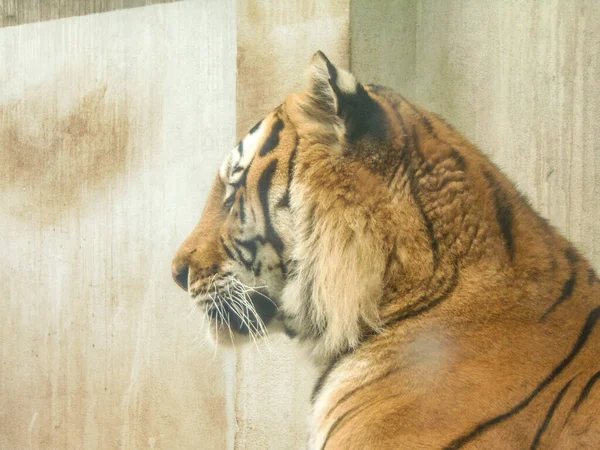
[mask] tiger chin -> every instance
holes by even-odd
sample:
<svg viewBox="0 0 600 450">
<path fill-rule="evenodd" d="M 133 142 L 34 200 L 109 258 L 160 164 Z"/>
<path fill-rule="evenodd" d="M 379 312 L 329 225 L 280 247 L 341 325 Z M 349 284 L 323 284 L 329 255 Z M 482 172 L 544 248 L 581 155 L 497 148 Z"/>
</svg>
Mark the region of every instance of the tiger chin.
<svg viewBox="0 0 600 450">
<path fill-rule="evenodd" d="M 232 336 L 262 336 L 267 329 L 280 327 L 294 340 L 308 348 L 322 372 L 313 391 L 309 447 L 317 449 L 508 448 L 600 448 L 600 282 L 593 268 L 575 248 L 532 209 L 522 195 L 484 155 L 449 124 L 385 87 L 360 84 L 351 74 L 333 65 L 320 51 L 310 61 L 307 90 L 290 96 L 255 126 L 224 159 L 198 225 L 182 245 L 173 261 L 173 278 L 205 312 L 220 343 L 238 339 Z"/>
</svg>

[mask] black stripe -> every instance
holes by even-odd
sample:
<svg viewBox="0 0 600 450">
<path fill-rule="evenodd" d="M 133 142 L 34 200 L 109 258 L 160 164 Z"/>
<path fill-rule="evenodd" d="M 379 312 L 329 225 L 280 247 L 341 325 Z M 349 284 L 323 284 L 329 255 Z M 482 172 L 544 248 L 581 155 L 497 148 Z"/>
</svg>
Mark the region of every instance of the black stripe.
<svg viewBox="0 0 600 450">
<path fill-rule="evenodd" d="M 223 247 L 228 257 L 233 260 L 237 260 L 236 259 L 232 251 L 230 250 L 225 242 L 225 240 L 221 237 L 220 239 Z"/>
<path fill-rule="evenodd" d="M 285 322 L 286 321 L 282 321 L 283 325 L 284 332 L 288 338 L 292 339 L 296 337 L 297 335 L 297 334 L 293 329 L 289 328 Z"/>
<path fill-rule="evenodd" d="M 509 199 L 499 183 L 490 172 L 484 171 L 484 175 L 488 182 L 493 192 L 494 201 L 496 209 L 496 218 L 505 242 L 505 247 L 511 261 L 514 259 L 514 241 L 512 231 L 513 214 Z"/>
<path fill-rule="evenodd" d="M 456 166 L 456 169 L 463 172 L 466 172 L 467 167 L 467 163 L 463 156 L 453 147 L 451 147 L 450 156 L 455 162 Z"/>
<path fill-rule="evenodd" d="M 588 284 L 589 286 L 593 285 L 594 282 L 596 278 L 596 276 L 595 272 L 593 268 L 589 268 L 588 271 Z"/>
<path fill-rule="evenodd" d="M 254 265 L 253 269 L 253 273 L 254 271 L 255 276 L 260 276 L 262 267 L 262 263 L 263 262 L 259 261 Z"/>
<path fill-rule="evenodd" d="M 444 140 L 440 139 L 440 138 L 436 131 L 433 127 L 430 120 L 423 112 L 419 111 L 415 105 L 410 102 L 404 97 L 402 95 L 398 94 L 402 101 L 409 106 L 418 117 L 419 117 L 429 133 L 438 141 L 449 146 L 449 144 Z"/>
<path fill-rule="evenodd" d="M 244 194 L 243 195 L 243 191 L 239 196 L 239 213 L 240 221 L 242 225 L 245 224 L 246 218 Z"/>
<path fill-rule="evenodd" d="M 261 120 L 258 122 L 250 129 L 249 134 L 253 134 L 260 126 L 262 122 L 262 120 Z"/>
<path fill-rule="evenodd" d="M 386 259 L 385 270 L 383 276 L 383 280 L 389 279 L 389 273 L 393 268 L 393 266 L 397 264 L 401 264 L 399 261 L 397 245 L 397 241 L 394 241 L 391 250 L 388 254 Z M 385 304 L 392 300 L 392 297 L 396 296 L 398 292 L 396 288 L 392 288 L 393 295 L 390 295 L 390 300 L 386 301 Z"/>
<path fill-rule="evenodd" d="M 600 307 L 596 307 L 589 315 L 571 351 L 551 373 L 534 389 L 530 395 L 510 410 L 500 415 L 479 424 L 465 434 L 457 438 L 445 447 L 447 449 L 458 449 L 471 441 L 484 432 L 521 411 L 565 369 L 573 360 L 578 354 L 586 343 L 600 316 Z"/>
<path fill-rule="evenodd" d="M 234 242 L 238 245 L 244 248 L 250 252 L 254 261 L 256 257 L 257 250 L 256 239 L 243 240 L 239 239 L 234 239 Z"/>
<path fill-rule="evenodd" d="M 569 262 L 573 263 L 571 264 L 575 264 L 580 261 L 579 260 L 579 256 L 574 248 L 570 247 L 568 247 L 565 251 L 565 255 Z"/>
<path fill-rule="evenodd" d="M 586 399 L 595 383 L 600 380 L 600 371 L 595 373 L 588 382 L 585 386 L 575 404 L 572 411 L 577 411 L 581 405 Z"/>
<path fill-rule="evenodd" d="M 422 112 L 417 109 L 417 107 L 400 94 L 395 93 L 406 105 L 410 107 L 413 111 L 421 120 L 428 131 L 435 139 L 451 148 L 451 156 L 457 160 L 459 170 L 466 170 L 466 162 L 458 152 L 445 140 L 440 138 L 440 137 L 433 126 L 429 118 Z M 428 114 L 434 117 L 451 130 L 455 131 L 454 127 L 448 123 L 440 116 L 429 111 Z M 399 105 L 394 105 L 397 110 Z M 377 86 L 380 90 L 381 87 Z"/>
<path fill-rule="evenodd" d="M 342 403 L 354 395 L 359 391 L 365 389 L 374 384 L 381 381 L 397 372 L 398 368 L 394 368 L 366 383 L 360 385 L 344 395 L 336 403 L 336 404 L 329 408 L 327 413 L 324 418 L 325 421 L 338 407 Z"/>
<path fill-rule="evenodd" d="M 406 310 L 402 310 L 395 314 L 385 322 L 385 327 L 389 328 L 391 326 L 397 323 L 422 314 L 432 309 L 440 304 L 450 296 L 455 290 L 458 285 L 459 279 L 459 271 L 455 266 L 452 276 L 447 280 L 441 280 L 447 284 L 443 288 L 442 292 L 431 300 L 430 297 L 437 292 L 435 292 L 424 295 Z"/>
<path fill-rule="evenodd" d="M 341 359 L 337 358 L 331 361 L 317 380 L 313 389 L 310 399 L 312 404 L 314 404 L 329 375 L 337 366 L 340 360 Z"/>
<path fill-rule="evenodd" d="M 560 403 L 562 399 L 566 393 L 573 380 L 572 378 L 563 388 L 558 394 L 555 399 L 552 403 L 548 411 L 542 424 L 538 430 L 531 446 L 531 450 L 534 450 L 538 448 L 540 443 L 541 437 L 548 427 L 556 409 Z"/>
<path fill-rule="evenodd" d="M 298 147 L 298 139 L 296 136 L 296 144 L 291 154 L 288 164 L 288 177 L 286 190 L 282 198 L 278 203 L 277 207 L 288 207 L 289 209 L 290 203 L 290 194 L 291 186 L 293 179 Z"/>
<path fill-rule="evenodd" d="M 320 450 L 324 450 L 329 440 L 340 426 L 344 420 L 350 420 L 365 410 L 376 405 L 390 400 L 401 396 L 404 394 L 395 394 L 379 400 L 372 401 L 364 405 L 354 407 L 348 410 L 335 421 L 330 428 L 322 445 Z"/>
<path fill-rule="evenodd" d="M 242 240 L 234 238 L 234 243 L 236 244 L 234 248 L 240 260 L 249 271 L 255 262 L 257 252 L 257 248 L 256 239 Z M 245 259 L 241 250 L 237 246 L 241 247 L 248 251 L 251 255 L 250 261 Z"/>
<path fill-rule="evenodd" d="M 576 283 L 577 277 L 577 265 L 578 257 L 572 248 L 568 248 L 565 253 L 565 257 L 566 257 L 569 263 L 571 270 L 570 277 L 565 282 L 563 286 L 562 292 L 560 296 L 554 303 L 542 316 L 542 321 L 559 306 L 563 302 L 569 298 L 572 294 Z"/>
<path fill-rule="evenodd" d="M 283 262 L 280 262 L 278 265 L 281 271 L 284 280 L 287 279 L 288 269 L 287 264 Z"/>
<path fill-rule="evenodd" d="M 321 445 L 321 450 L 324 450 L 329 440 L 333 435 L 334 433 L 344 420 L 348 419 L 349 420 L 353 418 L 358 414 L 368 407 L 368 405 L 361 408 L 357 406 L 350 409 L 336 419 L 333 423 L 329 429 L 325 439 L 322 446 Z"/>
<path fill-rule="evenodd" d="M 273 151 L 279 144 L 280 131 L 284 128 L 284 124 L 282 120 L 278 119 L 271 130 L 269 135 L 263 144 L 259 153 L 261 157 L 266 155 Z"/>
<path fill-rule="evenodd" d="M 273 177 L 277 168 L 278 162 L 277 160 L 272 160 L 262 174 L 258 182 L 258 192 L 263 212 L 263 218 L 265 225 L 265 238 L 272 246 L 280 258 L 283 251 L 283 243 L 281 239 L 274 229 L 271 222 L 269 202 L 269 193 L 272 183 Z"/>
<path fill-rule="evenodd" d="M 243 141 L 240 141 L 237 147 L 237 150 L 240 156 L 241 157 L 243 153 Z"/>
<path fill-rule="evenodd" d="M 418 112 L 421 117 L 421 119 L 428 132 L 436 138 L 437 138 L 437 134 L 434 130 L 432 125 L 430 119 L 424 115 L 422 113 Z"/>
<path fill-rule="evenodd" d="M 242 263 L 247 270 L 251 270 L 252 269 L 252 265 L 250 261 L 246 260 L 243 255 L 241 250 L 236 246 L 234 246 L 234 250 L 235 250 L 237 256 L 236 260 Z"/>
</svg>

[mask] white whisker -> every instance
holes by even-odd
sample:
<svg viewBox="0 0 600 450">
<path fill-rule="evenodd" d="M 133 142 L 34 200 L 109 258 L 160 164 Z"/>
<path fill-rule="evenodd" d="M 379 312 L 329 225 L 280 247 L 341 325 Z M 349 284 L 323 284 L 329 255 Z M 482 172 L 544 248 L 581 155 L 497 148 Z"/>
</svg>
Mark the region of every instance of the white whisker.
<svg viewBox="0 0 600 450">
<path fill-rule="evenodd" d="M 252 314 L 256 319 L 256 323 L 255 328 L 263 338 L 267 349 L 271 352 L 269 335 L 267 330 L 262 319 L 258 313 L 246 289 L 246 286 L 238 280 L 233 280 L 238 283 L 236 283 L 233 290 L 242 295 L 238 297 L 243 304 Z"/>
<path fill-rule="evenodd" d="M 244 306 L 240 304 L 239 299 L 233 297 L 229 300 L 231 300 L 231 305 L 237 315 L 243 323 L 248 328 L 248 332 L 250 337 L 257 346 L 258 344 L 256 340 L 256 336 L 258 331 L 247 314 L 238 307 L 240 306 Z"/>
<path fill-rule="evenodd" d="M 258 337 L 271 353 L 271 341 L 266 324 L 257 309 L 258 304 L 253 303 L 257 295 L 269 301 L 277 308 L 277 304 L 263 292 L 266 287 L 257 285 L 255 277 L 250 287 L 233 276 L 221 278 L 216 273 L 207 280 L 196 296 L 197 300 L 188 314 L 189 318 L 199 305 L 203 310 L 200 332 L 192 341 L 194 347 L 204 346 L 214 331 L 213 353 L 211 364 L 214 362 L 219 344 L 219 334 L 225 325 L 234 349 L 237 353 L 234 341 L 236 330 L 232 325 L 234 319 L 246 328 L 249 337 L 258 351 L 260 356 L 264 359 Z M 204 339 L 200 339 L 203 329 L 209 330 L 204 335 Z"/>
<path fill-rule="evenodd" d="M 191 316 L 194 312 L 196 309 L 198 305 L 197 303 L 194 303 L 191 308 L 189 312 L 186 316 L 186 320 L 189 320 Z"/>
</svg>

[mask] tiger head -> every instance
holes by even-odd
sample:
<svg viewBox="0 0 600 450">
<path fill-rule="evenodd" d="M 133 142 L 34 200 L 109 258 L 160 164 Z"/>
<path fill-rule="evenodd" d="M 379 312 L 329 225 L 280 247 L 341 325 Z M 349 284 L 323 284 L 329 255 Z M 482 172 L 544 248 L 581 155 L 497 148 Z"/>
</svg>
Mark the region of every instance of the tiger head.
<svg viewBox="0 0 600 450">
<path fill-rule="evenodd" d="M 392 245 L 379 228 L 381 223 L 393 221 L 395 216 L 386 205 L 389 196 L 385 174 L 391 167 L 384 153 L 377 150 L 386 138 L 386 121 L 383 109 L 351 74 L 334 66 L 320 51 L 311 60 L 307 91 L 289 96 L 285 102 L 256 124 L 226 157 L 220 168 L 199 224 L 178 250 L 172 266 L 173 277 L 212 321 L 211 336 L 222 343 L 240 339 L 240 335 L 264 335 L 267 325 L 281 323 L 288 335 L 310 343 L 314 351 L 324 356 L 339 352 L 356 344 L 364 330 L 376 328 L 378 323 L 378 306 L 387 265 L 386 248 Z"/>
</svg>

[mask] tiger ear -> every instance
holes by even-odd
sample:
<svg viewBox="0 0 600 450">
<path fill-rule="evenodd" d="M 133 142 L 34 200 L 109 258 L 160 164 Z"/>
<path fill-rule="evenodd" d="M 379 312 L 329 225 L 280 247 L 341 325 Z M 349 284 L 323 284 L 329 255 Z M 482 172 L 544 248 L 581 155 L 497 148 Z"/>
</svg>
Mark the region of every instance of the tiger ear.
<svg viewBox="0 0 600 450">
<path fill-rule="evenodd" d="M 345 98 L 355 95 L 361 87 L 352 74 L 342 69 L 338 68 L 333 64 L 329 60 L 321 51 L 317 51 L 313 56 L 310 63 L 309 80 L 310 84 L 309 88 L 313 98 L 321 109 L 332 114 L 341 115 Z"/>
</svg>

